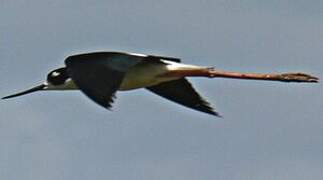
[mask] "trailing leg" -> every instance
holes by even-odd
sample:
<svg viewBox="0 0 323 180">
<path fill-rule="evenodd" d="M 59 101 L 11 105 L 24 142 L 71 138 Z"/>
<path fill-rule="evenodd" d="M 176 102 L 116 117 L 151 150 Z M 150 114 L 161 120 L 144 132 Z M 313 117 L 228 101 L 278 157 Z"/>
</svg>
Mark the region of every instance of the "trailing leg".
<svg viewBox="0 0 323 180">
<path fill-rule="evenodd" d="M 171 77 L 199 77 L 220 78 L 245 79 L 246 80 L 264 80 L 271 81 L 292 82 L 296 82 L 317 83 L 320 79 L 316 77 L 308 74 L 297 72 L 299 73 L 272 73 L 268 74 L 260 73 L 249 73 L 233 72 L 229 71 L 217 70 L 213 68 L 193 68 L 191 69 L 185 69 L 173 70 L 162 75 L 160 76 Z"/>
<path fill-rule="evenodd" d="M 243 79 L 250 80 L 265 80 L 272 81 L 291 82 L 298 82 L 317 83 L 320 79 L 316 77 L 308 74 L 297 72 L 299 73 L 272 73 L 268 74 L 256 73 L 246 73 L 236 72 L 224 71 L 212 69 L 210 69 L 209 72 L 209 77 L 211 77 L 216 78 L 214 77 L 225 78 Z"/>
</svg>

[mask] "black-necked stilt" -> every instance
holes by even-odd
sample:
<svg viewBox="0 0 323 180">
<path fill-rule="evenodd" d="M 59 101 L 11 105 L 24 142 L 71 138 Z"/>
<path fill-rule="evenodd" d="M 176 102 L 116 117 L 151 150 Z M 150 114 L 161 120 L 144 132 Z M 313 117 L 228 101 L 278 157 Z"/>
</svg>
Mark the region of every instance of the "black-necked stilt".
<svg viewBox="0 0 323 180">
<path fill-rule="evenodd" d="M 227 78 L 245 79 L 266 80 L 289 82 L 317 82 L 319 78 L 302 73 L 268 74 L 248 73 L 230 72 L 217 70 L 213 68 L 193 65 L 182 64 L 178 58 L 117 52 L 96 52 L 92 53 L 69 56 L 65 61 L 66 67 L 60 68 L 52 71 L 48 74 L 47 79 L 43 84 L 19 93 L 1 98 L 6 99 L 42 90 L 72 90 L 79 89 L 95 102 L 106 108 L 110 108 L 115 96 L 116 91 L 130 90 L 140 88 L 146 88 L 152 92 L 170 100 L 193 109 L 213 115 L 220 116 L 213 109 L 208 102 L 199 95 L 185 77 L 189 77 L 196 76 L 214 78 L 218 77 Z"/>
</svg>

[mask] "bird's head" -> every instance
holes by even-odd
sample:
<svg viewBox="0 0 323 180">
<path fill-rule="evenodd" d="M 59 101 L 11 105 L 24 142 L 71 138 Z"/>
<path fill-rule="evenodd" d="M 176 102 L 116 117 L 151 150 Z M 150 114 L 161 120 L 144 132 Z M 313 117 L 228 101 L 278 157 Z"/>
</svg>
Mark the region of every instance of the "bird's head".
<svg viewBox="0 0 323 180">
<path fill-rule="evenodd" d="M 24 91 L 11 95 L 4 97 L 1 99 L 6 99 L 15 97 L 27 94 L 38 91 L 47 90 L 68 90 L 77 89 L 74 83 L 69 76 L 65 67 L 61 68 L 59 68 L 54 70 L 49 73 L 48 72 L 47 78 L 45 82 L 39 85 Z"/>
<path fill-rule="evenodd" d="M 63 87 L 62 88 L 67 84 L 70 79 L 70 78 L 67 72 L 65 67 L 61 68 L 59 68 L 54 70 L 49 73 L 48 73 L 46 82 L 44 84 L 48 87 L 45 89 L 59 89 L 59 87 Z"/>
</svg>

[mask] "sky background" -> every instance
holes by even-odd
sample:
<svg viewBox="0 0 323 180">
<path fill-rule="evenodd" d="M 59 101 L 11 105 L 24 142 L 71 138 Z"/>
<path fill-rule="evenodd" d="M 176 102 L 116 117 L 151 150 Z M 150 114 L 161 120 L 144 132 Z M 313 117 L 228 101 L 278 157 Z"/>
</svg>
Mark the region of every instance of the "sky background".
<svg viewBox="0 0 323 180">
<path fill-rule="evenodd" d="M 192 110 L 165 100 L 143 89 L 129 92 L 120 92 L 112 112 L 98 106 L 80 92 L 40 92 L 19 98 L 0 101 L 0 180 L 41 180 L 107 180 L 202 180 L 286 180 L 321 179 L 323 175 L 323 101 L 323 84 L 287 84 L 276 82 L 246 81 L 222 79 L 192 78 L 191 81 L 201 94 L 208 99 L 225 118 L 218 118 Z M 102 50 L 114 50 L 179 57 L 185 63 L 213 66 L 221 69 L 241 71 L 270 72 L 304 71 L 323 78 L 323 59 L 323 0 L 273 0 L 269 1 L 253 0 L 199 0 L 161 0 L 155 1 L 109 0 L 105 1 L 39 0 L 0 0 L 0 97 L 43 83 L 49 71 L 63 65 L 65 57 L 72 54 Z"/>
</svg>

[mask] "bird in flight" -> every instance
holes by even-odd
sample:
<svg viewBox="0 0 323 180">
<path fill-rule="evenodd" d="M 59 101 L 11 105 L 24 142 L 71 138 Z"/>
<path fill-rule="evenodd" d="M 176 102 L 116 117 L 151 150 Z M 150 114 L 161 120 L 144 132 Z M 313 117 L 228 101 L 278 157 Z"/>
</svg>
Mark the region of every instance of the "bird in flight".
<svg viewBox="0 0 323 180">
<path fill-rule="evenodd" d="M 243 73 L 218 70 L 211 67 L 183 64 L 178 58 L 139 54 L 120 52 L 91 52 L 93 53 L 79 54 L 70 56 L 65 59 L 65 66 L 51 71 L 47 76 L 47 80 L 42 84 L 22 92 L 4 97 L 2 99 L 12 98 L 37 91 L 58 90 L 80 90 L 91 99 L 105 108 L 110 109 L 111 105 L 114 101 L 116 92 L 144 88 L 164 98 L 192 109 L 213 115 L 220 116 L 205 99 L 201 97 L 186 78 L 187 77 L 227 78 L 257 80 L 263 80 L 287 82 L 300 82 L 317 83 L 319 78 L 303 73 L 264 74 L 256 73 Z"/>
</svg>

